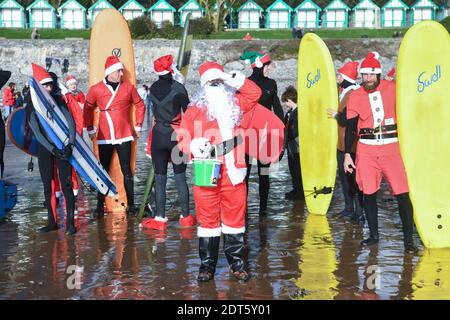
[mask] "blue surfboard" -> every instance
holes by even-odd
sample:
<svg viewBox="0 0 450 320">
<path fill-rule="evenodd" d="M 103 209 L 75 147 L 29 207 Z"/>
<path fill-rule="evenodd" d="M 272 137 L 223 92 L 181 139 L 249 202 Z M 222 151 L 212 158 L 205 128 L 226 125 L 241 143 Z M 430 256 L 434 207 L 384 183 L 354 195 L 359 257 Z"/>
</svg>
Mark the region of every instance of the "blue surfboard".
<svg viewBox="0 0 450 320">
<path fill-rule="evenodd" d="M 57 148 L 62 150 L 68 143 L 69 129 L 66 119 L 60 109 L 56 105 L 53 99 L 35 79 L 31 78 L 29 81 L 30 87 L 30 92 L 33 105 L 41 125 L 52 142 Z M 117 194 L 116 186 L 110 177 L 107 172 L 96 158 L 90 147 L 86 143 L 77 132 L 72 155 L 68 160 L 81 177 L 98 191 L 104 195 L 113 196 Z"/>
<path fill-rule="evenodd" d="M 38 142 L 35 137 L 33 133 L 26 120 L 26 112 L 24 107 L 14 110 L 8 118 L 7 127 L 7 132 L 10 139 L 13 144 L 18 148 L 30 155 L 37 157 L 38 149 Z"/>
</svg>

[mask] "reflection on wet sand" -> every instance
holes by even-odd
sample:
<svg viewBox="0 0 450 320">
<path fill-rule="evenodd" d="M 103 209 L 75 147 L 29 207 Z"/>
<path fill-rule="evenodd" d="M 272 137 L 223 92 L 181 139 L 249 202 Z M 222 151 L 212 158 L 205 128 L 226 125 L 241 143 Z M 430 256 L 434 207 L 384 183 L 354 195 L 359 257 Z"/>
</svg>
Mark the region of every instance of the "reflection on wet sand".
<svg viewBox="0 0 450 320">
<path fill-rule="evenodd" d="M 450 255 L 448 250 L 424 251 L 421 256 L 405 255 L 396 203 L 384 194 L 389 191 L 383 186 L 379 203 L 381 243 L 372 248 L 363 248 L 359 244 L 367 230 L 334 215 L 343 209 L 344 202 L 338 181 L 328 216 L 308 215 L 304 201 L 284 201 L 284 193 L 290 190 L 290 176 L 285 158 L 271 177 L 271 190 L 268 216 L 258 216 L 259 206 L 257 176 L 251 175 L 248 202 L 246 252 L 251 280 L 243 285 L 230 277 L 226 257 L 220 252 L 215 280 L 206 284 L 198 284 L 196 278 L 199 266 L 197 231 L 178 228 L 179 209 L 176 203 L 177 194 L 173 179 L 169 176 L 167 190 L 167 216 L 170 224 L 167 232 L 161 233 L 139 229 L 134 217 L 119 213 L 112 213 L 99 220 L 90 220 L 97 196 L 84 187 L 78 198 L 78 212 L 76 216 L 77 235 L 65 237 L 63 203 L 58 210 L 60 230 L 47 234 L 37 234 L 36 229 L 45 223 L 46 213 L 42 205 L 43 193 L 38 171 L 26 172 L 28 157 L 24 157 L 14 146 L 7 144 L 5 152 L 8 178 L 19 184 L 19 201 L 10 220 L 0 225 L 0 299 L 183 299 L 187 300 L 210 299 L 450 299 L 449 277 Z M 149 163 L 143 153 L 138 153 L 137 166 L 144 169 L 136 171 L 136 201 L 142 197 Z M 79 278 L 73 278 L 72 267 L 80 271 Z M 192 185 L 192 171 L 188 166 L 188 183 Z M 140 139 L 138 150 L 143 150 L 145 139 Z M 192 196 L 189 208 L 195 213 Z"/>
<path fill-rule="evenodd" d="M 411 298 L 425 300 L 429 299 L 438 300 L 446 300 L 450 299 L 450 248 L 443 249 L 430 249 L 424 251 L 414 272 L 412 281 L 414 290 Z"/>
<path fill-rule="evenodd" d="M 325 299 L 327 300 L 334 299 L 337 293 L 336 289 L 338 282 L 334 274 L 337 267 L 336 255 L 336 251 L 332 236 L 326 216 L 309 214 L 306 219 L 303 240 L 303 245 L 300 249 L 299 254 L 301 261 L 299 266 L 301 274 L 295 283 L 299 289 L 297 295 L 292 298 L 301 299 L 306 299 L 310 300 Z"/>
</svg>

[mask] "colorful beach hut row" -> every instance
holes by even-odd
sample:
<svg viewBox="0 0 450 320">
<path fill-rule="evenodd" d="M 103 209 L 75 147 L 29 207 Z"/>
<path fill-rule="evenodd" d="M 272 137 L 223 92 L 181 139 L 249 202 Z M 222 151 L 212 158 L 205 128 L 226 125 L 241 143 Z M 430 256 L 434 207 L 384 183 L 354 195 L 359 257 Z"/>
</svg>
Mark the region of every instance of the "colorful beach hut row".
<svg viewBox="0 0 450 320">
<path fill-rule="evenodd" d="M 254 1 L 249 0 L 238 9 L 238 28 L 247 29 L 267 28 L 271 29 L 278 28 L 319 28 L 317 27 L 330 28 L 363 27 L 368 28 L 393 27 L 402 27 L 414 24 L 424 20 L 440 20 L 449 15 L 448 3 L 439 7 L 431 0 L 418 0 L 415 4 L 410 7 L 400 0 L 389 0 L 381 8 L 371 0 L 362 0 L 351 9 L 344 0 L 333 0 L 326 6 L 322 8 L 312 0 L 304 0 L 295 8 L 290 7 L 287 3 L 282 0 L 277 0 L 265 10 Z"/>
<path fill-rule="evenodd" d="M 108 8 L 115 8 L 106 0 L 99 0 L 87 9 L 75 0 L 67 0 L 57 10 L 46 0 L 36 0 L 25 8 L 15 0 L 4 0 L 0 5 L 0 27 L 9 28 L 57 28 L 57 14 L 60 18 L 59 27 L 65 29 L 84 29 L 91 26 L 96 17 L 101 10 Z M 175 19 L 175 13 L 178 12 L 181 18 L 180 24 L 184 26 L 184 21 L 187 14 L 191 12 L 194 19 L 204 15 L 204 9 L 200 6 L 196 0 L 190 0 L 177 10 L 168 2 L 164 0 L 160 0 L 148 9 L 145 9 L 137 0 L 129 0 L 118 9 L 123 15 L 125 19 L 129 20 L 148 13 L 157 25 L 161 25 L 163 21 L 170 21 L 173 25 L 178 23 Z"/>
<path fill-rule="evenodd" d="M 431 0 L 419 0 L 409 8 L 402 0 L 389 0 L 380 8 L 371 0 L 362 0 L 351 9 L 344 0 L 332 0 L 325 7 L 321 7 L 312 0 L 304 0 L 295 9 L 282 0 L 275 0 L 265 11 L 255 0 L 248 0 L 237 9 L 230 9 L 229 17 L 237 16 L 237 25 L 227 20 L 231 27 L 237 27 L 243 29 L 252 29 L 267 28 L 272 29 L 295 28 L 334 28 L 357 27 L 377 28 L 382 27 L 401 27 L 416 23 L 423 20 L 440 20 L 450 14 L 448 3 L 438 6 Z M 82 29 L 91 26 L 97 15 L 101 10 L 114 7 L 106 0 L 99 0 L 87 9 L 75 0 L 67 0 L 57 10 L 46 0 L 36 0 L 25 8 L 15 0 L 4 0 L 0 5 L 0 27 L 17 28 L 47 28 Z M 187 14 L 191 12 L 193 19 L 203 16 L 205 11 L 196 0 L 189 0 L 177 10 L 167 0 L 159 0 L 147 10 L 137 0 L 129 0 L 118 9 L 128 21 L 142 15 L 148 14 L 157 25 L 161 26 L 163 21 L 169 21 L 174 24 L 183 26 Z M 57 25 L 57 13 L 60 18 L 58 27 Z"/>
</svg>

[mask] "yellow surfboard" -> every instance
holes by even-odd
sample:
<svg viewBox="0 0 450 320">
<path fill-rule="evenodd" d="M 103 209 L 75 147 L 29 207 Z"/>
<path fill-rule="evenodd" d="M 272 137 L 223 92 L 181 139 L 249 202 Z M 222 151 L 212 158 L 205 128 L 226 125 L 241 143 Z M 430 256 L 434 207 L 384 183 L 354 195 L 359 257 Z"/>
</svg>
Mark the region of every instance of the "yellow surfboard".
<svg viewBox="0 0 450 320">
<path fill-rule="evenodd" d="M 413 290 L 413 300 L 450 300 L 450 248 L 442 248 L 440 249 L 433 249 L 425 250 L 416 267 L 413 276 L 412 284 Z"/>
<path fill-rule="evenodd" d="M 104 65 L 107 57 L 111 55 L 117 56 L 125 67 L 123 81 L 136 85 L 134 54 L 130 32 L 126 21 L 121 13 L 114 9 L 105 9 L 100 12 L 96 18 L 91 32 L 89 58 L 89 83 L 91 86 L 101 81 L 105 77 L 104 70 Z M 119 197 L 114 199 L 110 197 L 106 197 L 106 207 L 109 212 L 116 211 L 124 211 L 127 205 L 127 201 L 123 181 L 123 176 L 120 169 L 120 164 L 116 152 L 114 152 L 109 172 L 117 187 L 119 193 Z M 134 141 L 132 146 L 131 167 L 134 174 L 136 155 L 136 144 Z M 135 123 L 135 108 L 130 108 L 130 116 L 134 128 Z M 98 147 L 94 140 L 94 151 L 98 157 Z M 96 114 L 96 122 L 98 122 L 98 114 Z"/>
<path fill-rule="evenodd" d="M 407 173 L 410 194 L 414 209 L 414 218 L 420 236 L 425 246 L 431 248 L 450 247 L 450 171 L 448 167 L 450 160 L 450 37 L 448 32 L 441 24 L 431 21 L 426 21 L 417 24 L 409 29 L 399 48 L 397 90 L 397 109 L 399 140 L 401 152 Z"/>
<path fill-rule="evenodd" d="M 304 296 L 298 296 L 297 299 L 311 300 L 329 300 L 334 299 L 338 291 L 336 290 L 338 283 L 334 273 L 337 268 L 336 252 L 332 236 L 326 216 L 311 214 L 306 218 L 303 241 L 303 245 L 299 253 L 301 262 L 298 267 L 301 271 L 301 277 L 295 281 L 298 288 L 302 290 Z"/>
<path fill-rule="evenodd" d="M 305 200 L 309 213 L 326 215 L 329 207 L 335 182 L 337 163 L 336 159 L 337 137 L 337 124 L 335 120 L 327 117 L 327 108 L 338 109 L 338 96 L 334 65 L 329 51 L 325 43 L 316 34 L 308 33 L 302 38 L 299 49 L 298 64 L 298 112 L 300 155 L 303 185 L 305 192 Z"/>
</svg>

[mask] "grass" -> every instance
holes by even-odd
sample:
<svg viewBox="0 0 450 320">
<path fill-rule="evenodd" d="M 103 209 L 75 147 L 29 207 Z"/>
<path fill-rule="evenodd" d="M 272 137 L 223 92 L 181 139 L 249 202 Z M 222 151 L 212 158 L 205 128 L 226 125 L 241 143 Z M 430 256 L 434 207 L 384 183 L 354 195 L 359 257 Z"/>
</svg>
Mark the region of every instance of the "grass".
<svg viewBox="0 0 450 320">
<path fill-rule="evenodd" d="M 343 38 L 359 38 L 363 37 L 374 38 L 392 38 L 395 31 L 399 31 L 403 34 L 406 32 L 407 28 L 395 28 L 377 29 L 355 28 L 349 28 L 347 29 L 315 29 L 316 34 L 323 38 L 336 39 Z M 292 32 L 290 29 L 270 30 L 267 29 L 263 30 L 233 30 L 221 32 L 209 36 L 208 39 L 242 39 L 248 31 L 252 37 L 259 39 L 292 39 Z"/>
<path fill-rule="evenodd" d="M 39 29 L 40 39 L 57 39 L 74 38 L 78 38 L 89 39 L 91 30 L 90 29 L 80 30 L 75 30 L 53 29 Z M 10 29 L 0 28 L 0 37 L 11 39 L 31 39 L 32 29 Z"/>
<path fill-rule="evenodd" d="M 367 29 L 359 28 L 353 28 L 351 29 L 316 29 L 315 33 L 321 37 L 331 39 L 359 38 L 363 37 L 374 38 L 392 38 L 395 31 L 401 31 L 404 35 L 406 28 Z M 248 31 L 254 38 L 261 39 L 292 39 L 292 33 L 290 29 L 270 30 L 265 29 L 261 30 L 233 30 L 221 32 L 207 36 L 195 37 L 197 39 L 242 39 Z M 53 39 L 78 38 L 89 39 L 90 35 L 90 30 L 72 30 L 50 29 L 39 29 L 40 39 Z M 11 39 L 31 39 L 31 29 L 6 29 L 2 28 L 0 31 L 0 37 Z"/>
</svg>

